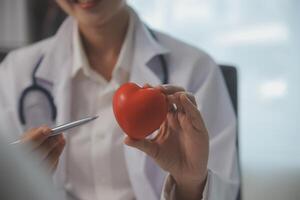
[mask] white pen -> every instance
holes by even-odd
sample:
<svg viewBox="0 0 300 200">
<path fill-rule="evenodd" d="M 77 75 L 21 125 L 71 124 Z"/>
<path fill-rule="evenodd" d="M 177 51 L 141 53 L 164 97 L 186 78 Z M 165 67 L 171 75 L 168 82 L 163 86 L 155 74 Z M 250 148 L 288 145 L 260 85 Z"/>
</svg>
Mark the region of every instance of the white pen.
<svg viewBox="0 0 300 200">
<path fill-rule="evenodd" d="M 61 125 L 58 126 L 51 129 L 51 132 L 49 136 L 50 137 L 61 134 L 63 132 L 68 130 L 82 125 L 92 121 L 98 118 L 100 116 L 95 116 L 93 117 L 89 117 L 79 120 L 68 123 Z M 17 144 L 21 142 L 21 140 L 17 140 L 17 141 L 10 143 L 12 145 Z"/>
</svg>

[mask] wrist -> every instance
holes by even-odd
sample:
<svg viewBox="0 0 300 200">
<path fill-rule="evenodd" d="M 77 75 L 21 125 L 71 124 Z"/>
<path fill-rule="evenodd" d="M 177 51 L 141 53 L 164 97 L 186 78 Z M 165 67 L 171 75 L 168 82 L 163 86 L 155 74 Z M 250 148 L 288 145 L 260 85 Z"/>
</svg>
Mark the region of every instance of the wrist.
<svg viewBox="0 0 300 200">
<path fill-rule="evenodd" d="M 189 200 L 197 199 L 198 200 L 202 198 L 202 195 L 206 184 L 208 173 L 206 170 L 204 177 L 203 175 L 203 178 L 196 178 L 198 179 L 192 178 L 184 178 L 186 177 L 179 178 L 173 177 L 174 180 L 176 185 L 176 195 L 177 199 L 182 200 L 180 199 Z"/>
</svg>

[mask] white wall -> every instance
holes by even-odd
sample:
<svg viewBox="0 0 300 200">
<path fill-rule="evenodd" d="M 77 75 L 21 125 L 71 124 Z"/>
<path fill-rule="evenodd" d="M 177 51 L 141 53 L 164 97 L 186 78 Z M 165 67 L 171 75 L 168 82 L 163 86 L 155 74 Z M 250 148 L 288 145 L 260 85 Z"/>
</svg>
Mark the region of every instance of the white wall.
<svg viewBox="0 0 300 200">
<path fill-rule="evenodd" d="M 239 72 L 240 88 L 240 147 L 242 164 L 244 200 L 300 200 L 300 194 L 300 117 L 300 13 L 300 0 L 150 0 L 129 0 L 147 22 L 154 27 L 208 51 L 219 63 L 231 63 L 237 65 Z"/>
<path fill-rule="evenodd" d="M 25 0 L 0 0 L 0 49 L 4 48 L 4 49 L 8 48 L 9 49 L 19 47 L 24 45 L 28 43 L 29 39 L 28 21 L 27 14 L 26 5 L 27 1 Z"/>
</svg>

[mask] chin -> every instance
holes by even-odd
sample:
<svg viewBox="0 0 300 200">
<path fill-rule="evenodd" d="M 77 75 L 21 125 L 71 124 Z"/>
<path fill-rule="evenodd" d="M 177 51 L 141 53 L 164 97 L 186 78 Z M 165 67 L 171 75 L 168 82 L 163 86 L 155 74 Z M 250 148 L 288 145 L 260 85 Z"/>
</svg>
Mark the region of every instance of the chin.
<svg viewBox="0 0 300 200">
<path fill-rule="evenodd" d="M 106 23 L 115 15 L 120 11 L 121 11 L 123 7 L 122 6 L 116 7 L 118 6 L 113 7 L 110 3 L 106 3 L 105 0 L 102 4 L 98 4 L 98 6 L 93 8 L 94 9 L 76 9 L 76 12 L 74 17 L 81 23 L 85 25 L 98 26 L 100 26 Z"/>
<path fill-rule="evenodd" d="M 87 26 L 100 26 L 104 24 L 110 19 L 110 15 L 108 15 L 104 13 L 81 13 L 75 16 L 74 16 L 77 21 L 81 24 Z"/>
</svg>

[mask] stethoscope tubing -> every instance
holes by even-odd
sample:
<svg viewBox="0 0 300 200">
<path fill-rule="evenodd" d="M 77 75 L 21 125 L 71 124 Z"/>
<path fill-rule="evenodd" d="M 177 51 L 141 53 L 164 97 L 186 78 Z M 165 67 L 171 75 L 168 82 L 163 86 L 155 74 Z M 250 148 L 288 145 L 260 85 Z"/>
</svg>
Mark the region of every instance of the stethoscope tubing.
<svg viewBox="0 0 300 200">
<path fill-rule="evenodd" d="M 27 121 L 26 120 L 24 107 L 26 98 L 29 94 L 30 93 L 34 91 L 43 93 L 44 94 L 50 105 L 51 109 L 51 118 L 54 123 L 56 121 L 57 113 L 57 108 L 55 104 L 54 99 L 52 95 L 47 89 L 40 85 L 39 84 L 36 77 L 36 74 L 41 65 L 42 62 L 45 56 L 41 56 L 35 66 L 31 76 L 32 81 L 32 85 L 28 86 L 30 87 L 25 88 L 21 94 L 19 101 L 18 108 L 19 119 L 22 125 L 25 125 Z M 166 58 L 162 55 L 158 55 L 159 61 L 160 59 L 160 64 L 162 69 L 163 77 L 162 83 L 164 84 L 168 84 L 169 82 L 169 73 Z M 155 34 L 154 31 L 147 27 L 148 30 L 152 37 L 157 41 L 158 41 L 158 39 Z"/>
</svg>

